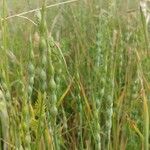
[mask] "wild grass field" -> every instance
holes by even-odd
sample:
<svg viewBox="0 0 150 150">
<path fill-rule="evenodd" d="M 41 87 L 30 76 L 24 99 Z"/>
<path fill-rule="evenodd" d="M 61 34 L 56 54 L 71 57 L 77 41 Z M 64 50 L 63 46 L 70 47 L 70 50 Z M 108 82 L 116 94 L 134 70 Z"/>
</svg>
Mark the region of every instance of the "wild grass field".
<svg viewBox="0 0 150 150">
<path fill-rule="evenodd" d="M 1 0 L 0 3 L 0 150 L 150 150 L 150 144 L 149 120 L 150 98 L 150 24 L 147 20 L 149 9 L 143 0 L 144 8 L 140 6 L 140 1 L 136 0 L 49 0 Z"/>
</svg>

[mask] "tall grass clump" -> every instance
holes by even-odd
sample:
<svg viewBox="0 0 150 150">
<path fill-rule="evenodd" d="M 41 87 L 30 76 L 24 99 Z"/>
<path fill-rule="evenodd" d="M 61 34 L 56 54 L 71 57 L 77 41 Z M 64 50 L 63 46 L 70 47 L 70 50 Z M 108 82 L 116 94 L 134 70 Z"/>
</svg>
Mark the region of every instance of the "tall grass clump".
<svg viewBox="0 0 150 150">
<path fill-rule="evenodd" d="M 134 149 L 141 150 L 147 150 L 150 148 L 149 118 L 150 100 L 149 87 L 150 82 L 149 29 L 149 10 L 148 2 L 144 0 L 140 2 L 136 0 L 131 1 L 111 0 L 106 1 L 100 0 L 86 0 L 82 1 L 78 0 L 54 1 L 27 1 L 21 2 L 17 1 L 3 0 L 0 4 L 0 108 L 0 149 L 9 150 L 13 149 L 22 150 L 36 150 L 40 149 L 45 150 L 66 150 L 70 149 L 75 150 L 129 150 Z"/>
</svg>

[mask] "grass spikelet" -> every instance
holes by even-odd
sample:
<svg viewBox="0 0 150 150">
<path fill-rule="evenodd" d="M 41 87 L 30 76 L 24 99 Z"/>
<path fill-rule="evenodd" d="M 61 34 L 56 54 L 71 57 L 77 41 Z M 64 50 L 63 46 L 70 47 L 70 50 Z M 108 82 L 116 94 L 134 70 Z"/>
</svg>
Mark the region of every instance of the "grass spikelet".
<svg viewBox="0 0 150 150">
<path fill-rule="evenodd" d="M 32 43 L 31 36 L 30 38 L 30 42 L 29 57 L 28 72 L 29 73 L 28 78 L 29 81 L 28 86 L 28 96 L 29 102 L 31 102 L 31 98 L 33 91 L 34 79 L 35 73 L 34 60 L 34 56 Z"/>
</svg>

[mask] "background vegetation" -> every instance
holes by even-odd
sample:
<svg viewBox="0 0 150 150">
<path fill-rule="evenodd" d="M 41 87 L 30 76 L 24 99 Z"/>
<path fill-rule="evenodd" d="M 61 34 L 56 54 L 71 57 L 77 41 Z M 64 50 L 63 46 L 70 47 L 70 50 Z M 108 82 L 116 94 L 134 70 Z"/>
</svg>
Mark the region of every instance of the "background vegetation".
<svg viewBox="0 0 150 150">
<path fill-rule="evenodd" d="M 0 2 L 0 59 L 0 145 L 0 149 L 31 150 L 52 150 L 123 150 L 149 150 L 149 120 L 150 94 L 150 60 L 149 29 L 146 23 L 146 19 L 139 5 L 139 1 L 117 0 L 80 0 L 72 1 L 50 0 L 44 1 L 26 0 L 16 1 L 4 0 Z M 42 7 L 41 11 L 30 11 L 30 10 Z M 46 8 L 46 7 L 55 4 L 59 4 L 52 7 Z M 13 16 L 15 13 L 20 15 Z M 23 12 L 27 13 L 19 14 Z"/>
</svg>

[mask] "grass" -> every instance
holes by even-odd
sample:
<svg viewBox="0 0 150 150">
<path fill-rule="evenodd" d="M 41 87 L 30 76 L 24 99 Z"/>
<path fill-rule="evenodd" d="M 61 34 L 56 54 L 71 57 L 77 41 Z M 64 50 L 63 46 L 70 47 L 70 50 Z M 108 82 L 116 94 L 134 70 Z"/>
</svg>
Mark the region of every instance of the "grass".
<svg viewBox="0 0 150 150">
<path fill-rule="evenodd" d="M 149 119 L 150 97 L 149 93 L 150 87 L 150 77 L 149 26 L 146 21 L 146 17 L 139 5 L 138 1 L 128 1 L 124 3 L 120 0 L 106 1 L 98 0 L 48 1 L 23 1 L 22 3 L 15 0 L 12 2 L 4 0 L 0 5 L 0 40 L 0 133 L 0 149 L 18 149 L 35 150 L 40 149 L 51 150 L 66 150 L 70 149 L 77 150 L 147 150 L 150 148 L 149 135 Z"/>
</svg>

